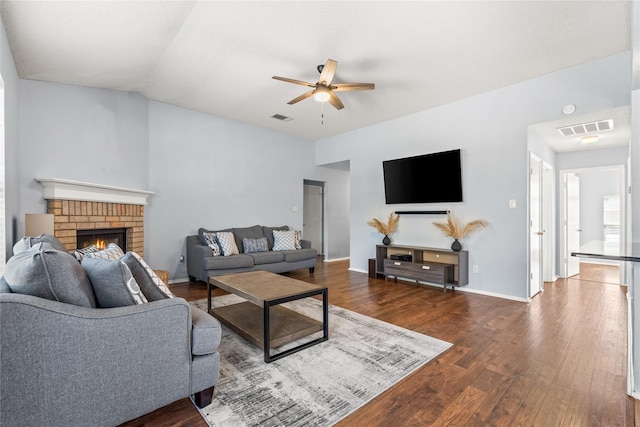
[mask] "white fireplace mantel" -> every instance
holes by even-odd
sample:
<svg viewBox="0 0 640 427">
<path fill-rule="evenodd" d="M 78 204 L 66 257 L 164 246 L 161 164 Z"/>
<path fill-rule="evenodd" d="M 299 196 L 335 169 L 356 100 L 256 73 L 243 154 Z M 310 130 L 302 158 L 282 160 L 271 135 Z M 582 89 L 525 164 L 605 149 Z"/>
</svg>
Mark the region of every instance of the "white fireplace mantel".
<svg viewBox="0 0 640 427">
<path fill-rule="evenodd" d="M 73 200 L 98 202 L 117 203 L 139 205 L 147 205 L 147 198 L 155 193 L 154 192 L 143 190 L 124 188 L 64 179 L 50 178 L 35 178 L 43 187 L 43 197 L 48 200 Z"/>
</svg>

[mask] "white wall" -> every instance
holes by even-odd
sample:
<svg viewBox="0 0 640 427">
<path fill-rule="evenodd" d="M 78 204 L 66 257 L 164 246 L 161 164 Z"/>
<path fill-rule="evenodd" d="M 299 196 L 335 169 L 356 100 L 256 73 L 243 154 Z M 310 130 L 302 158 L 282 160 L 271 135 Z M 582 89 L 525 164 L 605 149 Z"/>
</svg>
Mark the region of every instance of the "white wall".
<svg viewBox="0 0 640 427">
<path fill-rule="evenodd" d="M 630 159 L 631 213 L 630 217 L 632 242 L 638 247 L 640 243 L 640 2 L 634 1 L 632 5 L 632 34 L 633 66 L 631 106 L 631 138 L 629 154 Z M 640 393 L 637 391 L 640 387 L 640 300 L 637 296 L 640 288 L 640 263 L 633 263 L 632 270 L 627 262 L 627 271 L 631 279 L 629 288 L 631 300 L 630 309 L 631 315 L 632 343 L 633 361 L 630 373 L 634 380 L 632 392 L 636 399 L 640 398 Z"/>
<path fill-rule="evenodd" d="M 168 269 L 172 278 L 187 278 L 185 264 L 178 264 L 179 255 L 186 255 L 185 236 L 197 233 L 198 228 L 216 229 L 251 226 L 256 224 L 274 226 L 286 225 L 302 230 L 303 179 L 315 179 L 314 146 L 310 141 L 162 103 L 151 100 L 149 110 L 150 143 L 149 158 L 149 175 L 150 189 L 156 193 L 150 200 L 145 232 L 145 256 L 154 262 L 154 268 Z M 293 212 L 293 206 L 297 206 L 299 211 Z"/>
<path fill-rule="evenodd" d="M 584 168 L 593 168 L 606 166 L 625 165 L 627 164 L 629 153 L 629 148 L 626 146 L 619 146 L 610 148 L 578 151 L 574 152 L 558 153 L 556 157 L 556 162 L 557 172 L 565 170 L 570 170 Z"/>
<path fill-rule="evenodd" d="M 148 126 L 147 99 L 141 95 L 109 90 L 26 80 L 19 80 L 20 100 L 19 106 L 20 126 L 19 162 L 20 214 L 18 218 L 18 234 L 24 233 L 24 213 L 46 213 L 46 202 L 42 196 L 42 187 L 34 178 L 61 178 L 138 189 L 148 189 Z"/>
<path fill-rule="evenodd" d="M 6 35 L 4 25 L 0 21 L 0 70 L 4 86 L 4 138 L 5 200 L 5 210 L 1 219 L 5 224 L 5 241 L 0 244 L 4 245 L 6 258 L 11 257 L 13 243 L 17 238 L 16 222 L 20 214 L 20 191 L 18 186 L 13 183 L 19 182 L 19 165 L 18 112 L 18 78 L 15 65 Z"/>
<path fill-rule="evenodd" d="M 594 240 L 604 240 L 604 216 L 603 205 L 605 196 L 614 195 L 620 195 L 620 174 L 619 170 L 601 169 L 579 173 L 575 174 L 580 178 L 580 214 L 581 240 L 580 244 L 582 245 Z"/>
<path fill-rule="evenodd" d="M 527 214 L 528 161 L 527 130 L 529 125 L 562 118 L 561 107 L 570 101 L 580 106 L 582 112 L 587 113 L 629 104 L 630 56 L 628 52 L 544 76 L 423 112 L 334 137 L 318 141 L 316 162 L 320 164 L 349 160 L 351 173 L 351 269 L 363 271 L 367 269 L 367 259 L 375 255 L 375 246 L 383 238 L 365 223 L 373 217 L 382 217 L 397 209 L 450 209 L 465 221 L 481 218 L 490 222 L 488 229 L 480 231 L 463 240 L 463 246 L 469 250 L 470 264 L 479 266 L 479 273 L 471 275 L 467 290 L 522 299 L 527 299 L 528 269 Z M 441 151 L 462 148 L 464 203 L 438 205 L 385 205 L 381 161 L 388 159 Z M 450 240 L 439 233 L 430 222 L 444 218 L 436 216 L 402 216 L 398 232 L 391 239 L 396 243 L 448 248 Z M 516 198 L 517 209 L 509 209 L 507 202 Z"/>
<path fill-rule="evenodd" d="M 7 244 L 8 249 L 24 232 L 24 213 L 46 211 L 40 184 L 34 178 L 62 178 L 123 187 L 155 191 L 145 210 L 145 257 L 154 268 L 170 270 L 172 280 L 187 278 L 186 271 L 178 259 L 184 252 L 184 237 L 202 227 L 219 228 L 259 224 L 284 225 L 302 230 L 303 179 L 327 181 L 328 195 L 327 199 L 329 256 L 336 258 L 348 256 L 349 242 L 344 224 L 348 214 L 349 189 L 348 172 L 314 166 L 315 145 L 311 142 L 272 131 L 149 100 L 141 95 L 102 89 L 16 79 L 20 96 L 15 108 L 9 109 L 9 115 L 19 116 L 19 143 L 8 159 L 17 178 L 9 182 L 9 192 L 16 198 L 9 208 L 16 223 L 14 236 Z"/>
</svg>

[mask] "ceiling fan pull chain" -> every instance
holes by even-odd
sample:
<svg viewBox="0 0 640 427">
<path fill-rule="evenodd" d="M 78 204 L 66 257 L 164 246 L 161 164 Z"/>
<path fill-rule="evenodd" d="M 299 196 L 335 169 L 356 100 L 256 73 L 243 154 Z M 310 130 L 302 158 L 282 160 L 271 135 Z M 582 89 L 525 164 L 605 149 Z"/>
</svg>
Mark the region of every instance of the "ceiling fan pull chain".
<svg viewBox="0 0 640 427">
<path fill-rule="evenodd" d="M 324 125 L 324 103 L 321 103 L 321 125 Z"/>
</svg>

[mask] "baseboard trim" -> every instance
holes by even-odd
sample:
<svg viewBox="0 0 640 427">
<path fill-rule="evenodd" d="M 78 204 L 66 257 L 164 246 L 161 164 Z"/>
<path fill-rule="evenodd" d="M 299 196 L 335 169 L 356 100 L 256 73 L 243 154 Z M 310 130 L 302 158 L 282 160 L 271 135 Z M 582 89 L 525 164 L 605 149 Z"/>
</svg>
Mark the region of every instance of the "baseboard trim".
<svg viewBox="0 0 640 427">
<path fill-rule="evenodd" d="M 368 274 L 368 271 L 360 269 L 355 268 L 351 268 L 351 267 L 347 269 L 350 271 L 359 272 L 361 273 Z"/>
<path fill-rule="evenodd" d="M 349 257 L 345 257 L 341 258 L 325 259 L 324 260 L 323 262 L 332 262 L 348 260 L 351 258 Z"/>
<path fill-rule="evenodd" d="M 471 293 L 483 295 L 498 298 L 515 301 L 520 302 L 529 303 L 531 299 L 527 298 L 523 298 L 497 293 L 469 288 L 460 287 L 456 287 L 455 289 L 456 293 L 458 291 Z"/>
</svg>

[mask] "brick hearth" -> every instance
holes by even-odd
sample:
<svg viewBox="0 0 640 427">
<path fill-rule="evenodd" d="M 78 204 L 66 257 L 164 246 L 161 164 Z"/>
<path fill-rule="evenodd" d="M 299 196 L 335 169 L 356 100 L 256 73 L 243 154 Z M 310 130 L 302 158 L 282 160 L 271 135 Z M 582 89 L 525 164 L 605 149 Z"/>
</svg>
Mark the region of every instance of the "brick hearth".
<svg viewBox="0 0 640 427">
<path fill-rule="evenodd" d="M 47 213 L 54 214 L 54 235 L 66 246 L 67 250 L 73 250 L 77 248 L 76 231 L 81 230 L 112 228 L 127 228 L 127 250 L 138 253 L 142 258 L 144 254 L 144 205 L 85 201 L 65 200 L 56 200 L 47 200 Z"/>
</svg>

